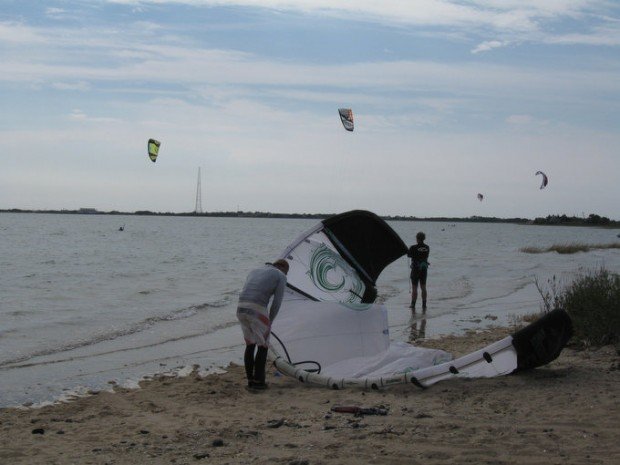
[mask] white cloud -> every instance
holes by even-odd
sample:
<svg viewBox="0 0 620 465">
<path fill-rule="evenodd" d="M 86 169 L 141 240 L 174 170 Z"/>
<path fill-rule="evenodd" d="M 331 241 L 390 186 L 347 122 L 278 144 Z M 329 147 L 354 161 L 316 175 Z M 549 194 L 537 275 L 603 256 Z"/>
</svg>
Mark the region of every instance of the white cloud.
<svg viewBox="0 0 620 465">
<path fill-rule="evenodd" d="M 526 132 L 530 134 L 541 134 L 549 130 L 553 123 L 548 119 L 538 118 L 528 114 L 514 114 L 509 116 L 504 120 L 508 125 L 520 131 Z M 558 122 L 557 126 L 562 126 Z"/>
<path fill-rule="evenodd" d="M 79 10 L 72 10 L 70 11 L 62 8 L 52 7 L 48 7 L 45 11 L 46 17 L 52 20 L 59 20 L 57 21 L 66 20 L 75 20 L 80 21 L 81 17 Z"/>
<path fill-rule="evenodd" d="M 11 44 L 11 45 L 28 43 L 33 44 L 44 44 L 47 40 L 44 31 L 35 28 L 29 27 L 17 22 L 0 22 L 0 43 Z"/>
<path fill-rule="evenodd" d="M 48 7 L 45 12 L 46 15 L 51 17 L 55 16 L 59 16 L 64 14 L 65 12 L 65 10 L 61 8 L 52 7 Z"/>
<path fill-rule="evenodd" d="M 137 37 L 130 31 L 117 31 L 112 35 L 106 30 L 80 30 L 27 28 L 16 23 L 0 23 L 0 42 L 4 36 L 22 42 L 12 53 L 0 58 L 4 65 L 0 81 L 39 84 L 46 81 L 53 83 L 110 81 L 139 81 L 152 84 L 164 83 L 177 85 L 236 86 L 284 86 L 289 89 L 311 86 L 329 86 L 355 94 L 356 87 L 367 94 L 368 88 L 400 90 L 417 88 L 423 90 L 456 88 L 470 92 L 479 92 L 498 87 L 520 91 L 537 89 L 541 91 L 557 90 L 563 86 L 569 90 L 594 88 L 594 82 L 599 90 L 619 90 L 620 84 L 612 72 L 582 69 L 569 71 L 553 70 L 541 74 L 538 70 L 527 70 L 506 65 L 502 66 L 476 63 L 436 63 L 428 61 L 399 61 L 365 62 L 349 64 L 307 64 L 295 62 L 271 60 L 234 50 L 196 48 L 195 44 L 163 45 L 155 43 L 149 38 Z M 474 52 L 495 48 L 506 43 L 496 40 L 480 44 Z"/>
<path fill-rule="evenodd" d="M 599 46 L 620 46 L 620 22 L 616 21 L 607 25 L 593 28 L 590 33 L 569 33 L 554 35 L 549 35 L 544 38 L 545 42 L 552 44 L 574 45 L 575 44 Z"/>
<path fill-rule="evenodd" d="M 604 12 L 612 6 L 605 0 L 506 0 L 499 2 L 495 0 L 475 0 L 468 2 L 453 0 L 418 0 L 414 2 L 399 0 L 383 0 L 379 2 L 375 0 L 107 0 L 111 3 L 131 5 L 166 4 L 183 4 L 195 6 L 239 6 L 298 12 L 306 14 L 324 14 L 354 20 L 358 19 L 395 24 L 403 24 L 429 26 L 447 26 L 486 27 L 501 31 L 536 31 L 540 26 L 540 21 L 568 17 L 574 17 L 599 11 Z"/>
<path fill-rule="evenodd" d="M 506 46 L 507 42 L 500 41 L 496 40 L 486 41 L 479 44 L 473 49 L 472 49 L 471 53 L 474 54 L 482 52 L 490 51 L 490 50 Z"/>
<path fill-rule="evenodd" d="M 473 63 L 437 63 L 425 61 L 392 61 L 328 65 L 304 64 L 266 60 L 260 57 L 218 50 L 194 50 L 183 48 L 141 46 L 140 50 L 151 51 L 160 58 L 109 63 L 109 57 L 103 56 L 91 66 L 80 62 L 50 63 L 44 58 L 34 59 L 25 54 L 20 61 L 15 57 L 4 62 L 0 81 L 20 83 L 52 81 L 63 82 L 68 80 L 121 82 L 136 81 L 153 84 L 164 83 L 177 85 L 246 86 L 284 86 L 290 88 L 309 86 L 330 86 L 336 89 L 365 89 L 375 88 L 379 91 L 451 89 L 469 92 L 488 92 L 493 89 L 512 92 L 572 92 L 579 90 L 618 91 L 620 87 L 615 71 L 581 69 L 573 70 L 547 70 L 542 74 L 538 68 L 530 70 L 514 66 Z M 95 56 L 99 51 L 93 50 L 91 55 Z"/>
<path fill-rule="evenodd" d="M 74 109 L 69 116 L 70 119 L 78 121 L 82 121 L 86 120 L 86 115 L 79 109 Z"/>
<path fill-rule="evenodd" d="M 419 35 L 438 34 L 444 39 L 447 34 L 463 38 L 479 38 L 491 35 L 496 39 L 483 41 L 471 53 L 479 53 L 503 46 L 508 42 L 521 44 L 526 43 L 581 44 L 620 46 L 617 15 L 618 6 L 606 0 L 525 0 L 473 0 L 466 2 L 455 0 L 417 0 L 413 2 L 398 0 L 275 0 L 108 0 L 109 2 L 129 5 L 170 4 L 185 4 L 197 7 L 228 6 L 268 9 L 310 15 L 324 15 L 348 21 L 367 21 L 398 27 L 414 26 L 408 32 Z M 565 20 L 573 22 L 578 21 L 587 28 L 578 33 L 566 33 L 556 26 Z"/>
<path fill-rule="evenodd" d="M 117 118 L 107 117 L 92 117 L 87 115 L 80 109 L 75 109 L 71 111 L 68 117 L 71 121 L 94 123 L 120 123 L 121 120 Z"/>
<path fill-rule="evenodd" d="M 86 91 L 91 89 L 91 85 L 87 82 L 83 81 L 79 81 L 75 82 L 54 82 L 50 85 L 54 88 L 60 90 L 65 90 L 70 91 L 74 90 L 81 91 Z"/>
<path fill-rule="evenodd" d="M 521 114 L 519 115 L 511 115 L 506 118 L 506 122 L 510 124 L 519 125 L 524 125 L 532 123 L 533 119 L 532 116 L 528 115 Z"/>
</svg>

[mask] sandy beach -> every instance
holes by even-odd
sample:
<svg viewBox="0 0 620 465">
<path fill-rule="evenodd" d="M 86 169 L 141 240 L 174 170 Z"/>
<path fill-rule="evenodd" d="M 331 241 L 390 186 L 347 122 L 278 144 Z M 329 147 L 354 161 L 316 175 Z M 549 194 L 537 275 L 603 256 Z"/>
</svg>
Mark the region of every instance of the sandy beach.
<svg viewBox="0 0 620 465">
<path fill-rule="evenodd" d="M 200 377 L 197 371 L 184 378 L 160 377 L 142 382 L 140 390 L 116 389 L 114 393 L 100 392 L 65 403 L 39 408 L 0 409 L 0 464 L 286 464 L 290 465 L 339 464 L 619 464 L 620 456 L 620 357 L 612 345 L 583 351 L 566 348 L 555 362 L 530 372 L 498 378 L 446 381 L 424 390 L 408 386 L 397 386 L 382 391 L 332 390 L 306 386 L 268 370 L 269 390 L 257 393 L 246 390 L 242 366 L 231 365 L 225 373 Z M 506 329 L 499 329 L 426 341 L 419 345 L 439 347 L 459 355 L 478 348 L 511 332 Z M 330 411 L 336 405 L 386 408 L 388 414 L 358 416 Z"/>
</svg>

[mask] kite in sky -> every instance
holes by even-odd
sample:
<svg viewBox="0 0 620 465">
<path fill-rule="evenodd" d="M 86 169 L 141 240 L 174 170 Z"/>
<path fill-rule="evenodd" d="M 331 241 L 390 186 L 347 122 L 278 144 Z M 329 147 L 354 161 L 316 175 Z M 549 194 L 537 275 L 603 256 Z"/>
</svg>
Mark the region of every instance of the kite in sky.
<svg viewBox="0 0 620 465">
<path fill-rule="evenodd" d="M 540 186 L 540 189 L 544 189 L 547 186 L 548 182 L 548 178 L 546 174 L 541 171 L 538 171 L 534 174 L 537 175 L 542 175 L 542 182 Z"/>
<path fill-rule="evenodd" d="M 479 201 L 483 201 L 484 197 L 483 194 L 479 193 L 478 192 L 477 197 Z"/>
<path fill-rule="evenodd" d="M 352 132 L 354 129 L 354 124 L 353 113 L 351 109 L 341 108 L 338 111 L 343 125 L 346 130 Z"/>
<path fill-rule="evenodd" d="M 149 139 L 148 144 L 148 155 L 149 157 L 152 162 L 156 162 L 158 155 L 160 144 L 160 142 L 154 139 Z"/>
</svg>

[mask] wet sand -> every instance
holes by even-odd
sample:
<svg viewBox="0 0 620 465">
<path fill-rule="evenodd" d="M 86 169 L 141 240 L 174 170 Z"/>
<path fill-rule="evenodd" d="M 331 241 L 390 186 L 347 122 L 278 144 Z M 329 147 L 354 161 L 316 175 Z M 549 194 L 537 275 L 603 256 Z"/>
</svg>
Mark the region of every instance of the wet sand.
<svg viewBox="0 0 620 465">
<path fill-rule="evenodd" d="M 586 351 L 565 349 L 557 360 L 548 365 L 526 373 L 498 378 L 444 381 L 425 390 L 409 386 L 396 386 L 381 391 L 333 390 L 306 386 L 269 370 L 269 390 L 256 393 L 246 390 L 243 368 L 232 364 L 226 373 L 200 377 L 197 371 L 184 378 L 159 377 L 142 383 L 139 390 L 116 389 L 114 393 L 102 392 L 60 404 L 39 408 L 0 409 L 0 464 L 287 464 L 291 465 L 340 464 L 620 464 L 620 356 L 612 345 Z M 441 348 L 459 356 L 508 335 L 509 329 L 499 329 L 426 341 L 417 341 L 419 345 Z M 330 411 L 335 404 L 386 408 L 389 414 L 357 416 Z"/>
</svg>

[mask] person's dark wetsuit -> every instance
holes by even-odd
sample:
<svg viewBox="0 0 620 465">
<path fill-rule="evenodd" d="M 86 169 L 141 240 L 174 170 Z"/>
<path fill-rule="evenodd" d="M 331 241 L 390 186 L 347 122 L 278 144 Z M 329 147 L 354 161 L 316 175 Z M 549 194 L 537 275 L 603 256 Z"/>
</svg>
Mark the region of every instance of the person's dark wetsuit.
<svg viewBox="0 0 620 465">
<path fill-rule="evenodd" d="M 418 243 L 411 246 L 407 254 L 412 259 L 410 276 L 414 289 L 419 283 L 425 286 L 427 278 L 428 259 L 430 248 L 427 244 L 422 243 Z"/>
</svg>

